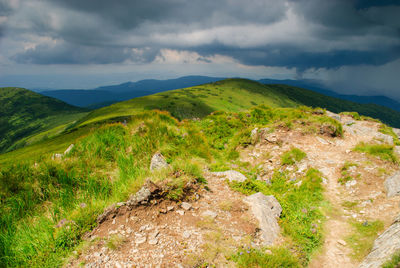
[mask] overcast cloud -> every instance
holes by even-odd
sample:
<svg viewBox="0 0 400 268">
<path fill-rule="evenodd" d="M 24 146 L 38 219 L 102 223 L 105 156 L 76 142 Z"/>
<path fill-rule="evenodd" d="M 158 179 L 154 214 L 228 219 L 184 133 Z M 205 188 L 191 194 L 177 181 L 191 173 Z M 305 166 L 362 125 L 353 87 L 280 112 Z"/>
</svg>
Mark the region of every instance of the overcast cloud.
<svg viewBox="0 0 400 268">
<path fill-rule="evenodd" d="M 109 82 L 115 83 L 146 78 L 166 78 L 194 74 L 220 76 L 239 76 L 253 78 L 311 78 L 323 80 L 331 88 L 349 93 L 368 94 L 383 94 L 400 100 L 398 72 L 400 56 L 400 2 L 392 0 L 290 0 L 284 1 L 266 0 L 126 0 L 0 0 L 0 86 L 16 86 L 69 88 L 74 87 L 92 87 Z M 55 76 L 59 78 L 57 83 L 52 82 Z M 96 80 L 97 75 L 104 78 Z"/>
</svg>

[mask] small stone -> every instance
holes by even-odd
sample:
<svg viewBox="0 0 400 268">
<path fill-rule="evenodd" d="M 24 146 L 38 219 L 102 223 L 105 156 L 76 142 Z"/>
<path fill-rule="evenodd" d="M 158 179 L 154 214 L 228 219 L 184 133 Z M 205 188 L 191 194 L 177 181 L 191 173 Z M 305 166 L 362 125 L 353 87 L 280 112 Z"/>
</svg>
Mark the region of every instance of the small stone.
<svg viewBox="0 0 400 268">
<path fill-rule="evenodd" d="M 167 211 L 172 211 L 174 208 L 174 206 L 167 206 Z"/>
<path fill-rule="evenodd" d="M 158 243 L 158 239 L 156 238 L 152 239 L 150 239 L 148 243 L 151 245 L 156 245 Z"/>
<path fill-rule="evenodd" d="M 135 239 L 135 243 L 137 244 L 141 244 L 145 243 L 147 239 L 145 238 L 147 237 L 143 236 L 141 237 L 137 237 L 139 238 Z"/>
<path fill-rule="evenodd" d="M 343 240 L 339 239 L 338 241 L 337 239 L 337 243 L 343 246 L 346 246 L 348 244 Z"/>
<path fill-rule="evenodd" d="M 167 213 L 167 209 L 163 208 L 161 208 L 160 211 L 160 213 L 165 214 Z"/>
<path fill-rule="evenodd" d="M 116 222 L 116 219 L 114 218 L 112 222 L 113 226 Z"/>
<path fill-rule="evenodd" d="M 86 203 L 82 203 L 81 202 L 80 207 L 83 208 L 87 207 L 87 204 Z"/>
<path fill-rule="evenodd" d="M 156 230 L 150 234 L 149 237 L 151 239 L 155 239 L 158 235 L 160 232 L 157 230 Z"/>
<path fill-rule="evenodd" d="M 175 211 L 180 215 L 183 216 L 185 213 L 185 211 L 183 210 L 179 210 Z"/>
<path fill-rule="evenodd" d="M 185 238 L 186 239 L 190 237 L 191 235 L 192 234 L 188 231 L 184 231 L 182 235 L 184 239 Z"/>
<path fill-rule="evenodd" d="M 181 205 L 181 207 L 185 210 L 191 210 L 189 209 L 193 206 L 191 204 L 186 202 L 182 202 Z"/>
<path fill-rule="evenodd" d="M 214 219 L 219 215 L 217 213 L 210 210 L 207 210 L 205 211 L 201 214 L 201 216 L 206 217 L 210 217 Z"/>
<path fill-rule="evenodd" d="M 300 187 L 302 185 L 302 181 L 301 180 L 293 185 L 296 185 L 294 186 Z"/>
</svg>

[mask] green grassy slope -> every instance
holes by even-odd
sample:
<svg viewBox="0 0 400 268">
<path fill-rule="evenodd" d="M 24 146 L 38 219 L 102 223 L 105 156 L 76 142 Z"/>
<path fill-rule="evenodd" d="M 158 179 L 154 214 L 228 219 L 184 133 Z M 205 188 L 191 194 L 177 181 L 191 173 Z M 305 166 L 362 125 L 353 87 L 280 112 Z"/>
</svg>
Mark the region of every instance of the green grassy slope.
<svg viewBox="0 0 400 268">
<path fill-rule="evenodd" d="M 268 85 L 277 90 L 282 94 L 286 95 L 290 99 L 294 101 L 299 102 L 306 106 L 319 107 L 325 108 L 332 112 L 338 113 L 346 111 L 353 111 L 357 112 L 362 115 L 367 116 L 378 119 L 385 123 L 394 127 L 400 127 L 400 112 L 391 109 L 386 107 L 374 104 L 362 104 L 340 99 L 324 95 L 313 91 L 291 86 L 283 85 Z"/>
<path fill-rule="evenodd" d="M 283 85 L 265 85 L 254 81 L 243 79 L 227 79 L 222 81 L 183 89 L 173 90 L 118 103 L 92 111 L 76 122 L 73 126 L 69 126 L 71 133 L 63 136 L 30 146 L 5 154 L 0 154 L 0 164 L 18 159 L 28 159 L 38 154 L 50 154 L 56 152 L 62 152 L 78 138 L 86 133 L 95 124 L 101 124 L 105 122 L 121 121 L 141 112 L 154 109 L 165 110 L 178 119 L 191 118 L 201 118 L 217 110 L 222 110 L 230 112 L 238 112 L 248 109 L 253 106 L 262 104 L 272 107 L 294 107 L 303 105 L 317 107 L 322 107 L 334 112 L 353 111 L 379 119 L 393 126 L 400 127 L 400 113 L 390 109 L 372 104 L 359 104 L 330 97 L 309 90 Z M 63 131 L 65 126 L 60 124 L 58 127 L 51 129 L 46 132 L 41 132 L 28 139 L 22 139 L 19 143 L 38 141 L 44 137 L 51 137 Z M 75 129 L 81 129 L 77 133 L 73 133 Z M 71 113 L 78 118 L 80 114 Z M 85 131 L 80 128 L 85 127 Z"/>
<path fill-rule="evenodd" d="M 66 126 L 66 124 L 74 121 L 82 117 L 87 110 L 74 107 L 63 102 L 52 98 L 43 96 L 28 90 L 20 88 L 12 88 L 0 88 L 0 152 L 8 151 L 39 140 L 44 138 L 53 136 L 61 132 Z M 49 131 L 38 136 L 34 135 L 44 131 Z M 58 126 L 58 128 L 51 131 L 49 130 Z"/>
<path fill-rule="evenodd" d="M 265 267 L 265 263 L 276 263 L 275 267 L 285 267 L 288 258 L 297 268 L 300 264 L 307 264 L 312 253 L 318 248 L 322 241 L 322 232 L 310 232 L 314 222 L 322 219 L 322 214 L 315 212 L 320 205 L 322 194 L 321 180 L 317 172 L 311 170 L 305 176 L 301 190 L 295 189 L 286 174 L 278 174 L 272 182 L 272 188 L 264 182 L 256 182 L 257 171 L 238 159 L 239 153 L 238 148 L 251 142 L 251 130 L 257 127 L 279 128 L 283 124 L 287 127 L 319 132 L 320 127 L 329 125 L 341 136 L 341 125 L 335 120 L 306 108 L 271 108 L 264 106 L 259 106 L 239 113 L 217 112 L 200 120 L 189 120 L 179 121 L 164 112 L 146 111 L 132 116 L 127 124 L 104 124 L 90 130 L 86 127 L 57 138 L 54 144 L 63 143 L 62 137 L 69 141 L 77 137 L 68 137 L 82 131 L 87 135 L 77 141 L 72 151 L 61 160 L 53 160 L 40 154 L 45 146 L 38 147 L 35 161 L 18 162 L 0 167 L 0 267 L 62 267 L 68 257 L 81 242 L 84 234 L 96 226 L 96 218 L 108 205 L 127 199 L 129 195 L 136 192 L 149 177 L 165 184 L 166 199 L 180 200 L 184 195 L 183 188 L 194 183 L 203 183 L 202 170 L 207 166 L 214 170 L 226 170 L 234 164 L 252 180 L 242 185 L 234 185 L 236 189 L 248 194 L 258 190 L 277 196 L 281 204 L 286 204 L 282 224 L 287 239 L 291 241 L 281 249 L 272 249 L 274 253 L 261 256 L 259 267 Z M 171 168 L 155 176 L 148 168 L 152 155 L 157 151 L 161 152 L 170 164 Z M 313 208 L 313 216 L 305 217 L 301 210 Z"/>
<path fill-rule="evenodd" d="M 272 107 L 294 107 L 304 105 L 308 106 L 325 108 L 333 112 L 355 111 L 362 115 L 370 116 L 378 119 L 394 127 L 400 127 L 400 113 L 391 109 L 373 104 L 360 104 L 338 99 L 320 94 L 312 91 L 295 87 L 283 85 L 265 85 L 254 81 L 243 79 L 228 79 L 217 82 L 183 89 L 173 90 L 118 103 L 93 111 L 81 120 L 76 126 L 81 126 L 108 119 L 118 117 L 128 116 L 144 110 L 156 109 L 169 111 L 175 117 L 181 119 L 186 118 L 203 117 L 213 111 L 220 110 L 235 112 L 241 111 L 249 108 L 255 105 L 263 104 Z"/>
</svg>

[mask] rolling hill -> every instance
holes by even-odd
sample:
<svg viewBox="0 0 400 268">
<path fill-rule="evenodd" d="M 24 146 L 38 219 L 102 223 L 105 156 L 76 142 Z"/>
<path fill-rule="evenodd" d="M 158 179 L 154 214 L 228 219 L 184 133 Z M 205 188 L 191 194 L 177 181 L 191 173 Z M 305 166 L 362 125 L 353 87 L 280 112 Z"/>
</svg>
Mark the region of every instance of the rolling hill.
<svg viewBox="0 0 400 268">
<path fill-rule="evenodd" d="M 104 86 L 92 89 L 78 89 L 48 90 L 38 91 L 43 95 L 52 97 L 63 101 L 74 106 L 83 107 L 94 109 L 107 106 L 113 103 L 127 100 L 138 97 L 145 96 L 170 90 L 196 86 L 202 84 L 210 83 L 222 80 L 224 78 L 201 76 L 186 76 L 181 78 L 162 80 L 150 79 L 133 82 L 128 82 L 116 85 Z M 344 100 L 348 100 L 356 103 L 367 104 L 375 104 L 387 107 L 400 112 L 400 103 L 390 98 L 383 96 L 364 96 L 339 94 L 331 90 L 325 88 L 322 84 L 317 81 L 311 80 L 293 80 L 287 79 L 283 80 L 271 79 L 260 79 L 258 82 L 269 85 L 282 85 L 293 86 L 310 90 L 328 96 Z"/>
<path fill-rule="evenodd" d="M 41 139 L 47 137 L 60 133 L 64 129 L 68 123 L 72 122 L 83 116 L 88 110 L 75 107 L 53 98 L 47 97 L 22 88 L 10 88 L 0 88 L 0 152 L 11 150 Z M 33 135 L 42 132 L 39 137 L 33 138 Z M 54 130 L 46 133 L 50 129 Z"/>
<path fill-rule="evenodd" d="M 400 112 L 381 106 L 373 104 L 361 104 L 324 95 L 313 91 L 291 86 L 283 85 L 266 85 L 255 81 L 244 79 L 228 79 L 198 86 L 159 93 L 153 95 L 141 97 L 111 105 L 94 111 L 89 114 L 78 122 L 75 126 L 82 126 L 87 124 L 112 118 L 128 116 L 139 111 L 156 109 L 169 111 L 174 117 L 181 119 L 188 118 L 203 117 L 216 110 L 223 110 L 233 112 L 244 110 L 256 105 L 263 104 L 272 107 L 292 107 L 304 105 L 308 106 L 325 108 L 333 112 L 355 111 L 362 115 L 368 116 L 379 119 L 383 122 L 395 127 L 400 127 Z"/>
<path fill-rule="evenodd" d="M 73 124 L 59 126 L 52 129 L 48 127 L 46 132 L 35 131 L 36 135 L 30 139 L 30 144 L 47 136 L 54 136 L 64 131 L 64 134 L 54 139 L 47 140 L 0 156 L 0 162 L 6 162 L 10 159 L 32 158 L 39 153 L 44 154 L 64 151 L 66 147 L 80 137 L 86 135 L 94 125 L 100 125 L 106 122 L 122 122 L 141 112 L 155 109 L 167 111 L 173 116 L 179 119 L 194 118 L 201 118 L 215 111 L 221 110 L 231 112 L 243 111 L 253 106 L 262 104 L 272 107 L 287 107 L 308 106 L 325 108 L 333 112 L 354 111 L 364 115 L 374 117 L 394 127 L 400 127 L 400 113 L 382 106 L 371 104 L 360 104 L 327 96 L 308 90 L 291 86 L 279 85 L 266 85 L 255 81 L 244 79 L 227 79 L 222 81 L 181 89 L 168 91 L 141 97 L 113 104 L 109 106 L 94 110 L 86 114 L 77 113 L 65 114 L 59 119 L 55 116 L 51 118 L 68 122 L 76 120 Z M 24 139 L 18 145 L 22 147 Z M 64 118 L 69 115 L 73 118 Z"/>
<path fill-rule="evenodd" d="M 48 90 L 39 92 L 43 95 L 53 97 L 75 106 L 82 107 L 97 108 L 109 105 L 109 104 L 134 98 L 153 94 L 164 91 L 188 87 L 217 81 L 223 79 L 221 78 L 201 76 L 186 76 L 181 78 L 164 80 L 148 79 L 135 82 L 128 82 L 117 85 L 99 87 L 94 89 L 84 90 L 69 89 L 59 90 Z"/>
</svg>

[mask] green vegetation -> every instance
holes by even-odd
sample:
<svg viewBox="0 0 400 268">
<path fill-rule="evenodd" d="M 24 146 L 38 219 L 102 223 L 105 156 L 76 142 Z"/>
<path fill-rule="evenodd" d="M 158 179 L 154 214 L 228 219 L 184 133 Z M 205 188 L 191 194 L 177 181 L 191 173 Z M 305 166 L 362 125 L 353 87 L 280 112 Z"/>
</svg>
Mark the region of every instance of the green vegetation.
<svg viewBox="0 0 400 268">
<path fill-rule="evenodd" d="M 362 115 L 359 120 L 374 120 L 378 119 L 385 123 L 395 127 L 400 127 L 400 117 L 399 112 L 386 107 L 374 104 L 361 104 L 339 99 L 314 92 L 313 91 L 286 85 L 268 85 L 268 87 L 278 91 L 286 96 L 290 99 L 307 106 L 314 107 L 321 107 L 335 113 L 348 112 L 357 112 L 357 114 Z"/>
<path fill-rule="evenodd" d="M 353 250 L 352 257 L 357 260 L 361 260 L 369 253 L 378 234 L 384 227 L 382 221 L 374 221 L 370 222 L 366 221 L 365 223 L 353 221 L 351 224 L 353 228 L 353 233 L 347 237 L 346 236 L 346 241 Z"/>
<path fill-rule="evenodd" d="M 342 184 L 342 185 L 349 181 L 353 179 L 353 178 L 350 174 L 349 169 L 352 167 L 357 167 L 358 165 L 358 164 L 346 161 L 342 168 L 341 169 L 341 178 L 339 178 L 338 182 Z"/>
<path fill-rule="evenodd" d="M 161 151 L 171 163 L 171 167 L 164 179 L 167 191 L 171 192 L 171 198 L 180 197 L 184 191 L 182 183 L 189 180 L 201 180 L 199 164 L 209 159 L 207 143 L 201 135 L 189 135 L 182 138 L 181 127 L 190 133 L 192 126 L 182 126 L 173 118 L 166 114 L 153 112 L 147 112 L 132 119 L 131 123 L 126 127 L 120 124 L 111 124 L 100 128 L 79 142 L 64 161 L 44 159 L 36 164 L 32 162 L 12 164 L 1 169 L 0 176 L 0 266 L 56 267 L 62 265 L 63 260 L 80 241 L 81 235 L 94 227 L 97 216 L 109 205 L 118 201 L 125 200 L 143 184 L 145 178 L 150 176 L 148 168 L 151 156 L 156 151 Z"/>
<path fill-rule="evenodd" d="M 379 158 L 386 161 L 390 161 L 394 163 L 398 163 L 398 160 L 394 153 L 393 146 L 385 144 L 369 144 L 362 142 L 361 141 L 353 150 L 355 151 L 362 152 Z"/>
<path fill-rule="evenodd" d="M 60 133 L 67 127 L 69 123 L 73 122 L 80 118 L 86 114 L 86 110 L 69 105 L 61 101 L 48 97 L 43 96 L 28 90 L 19 88 L 0 88 L 0 152 L 12 150 L 31 144 L 40 140 L 50 138 Z M 41 136 L 34 136 L 40 132 Z"/>
<path fill-rule="evenodd" d="M 203 183 L 202 170 L 204 166 L 213 166 L 226 167 L 232 162 L 237 161 L 238 149 L 249 144 L 251 129 L 257 127 L 284 128 L 288 127 L 301 129 L 307 126 L 319 133 L 320 128 L 330 123 L 336 128 L 340 125 L 323 114 L 314 114 L 311 108 L 274 108 L 259 106 L 243 112 L 216 112 L 200 120 L 188 120 L 178 121 L 165 112 L 150 111 L 142 112 L 126 118 L 128 124 L 114 123 L 95 124 L 69 130 L 67 134 L 18 150 L 2 155 L 0 161 L 3 165 L 0 169 L 0 266 L 39 266 L 50 267 L 61 266 L 64 260 L 80 243 L 82 234 L 94 227 L 96 217 L 110 204 L 126 200 L 129 195 L 137 191 L 148 177 L 164 187 L 166 193 L 165 198 L 182 199 L 187 193 L 186 184 Z M 322 198 L 322 191 L 320 175 L 316 170 L 310 170 L 302 180 L 303 184 L 298 188 L 288 181 L 285 174 L 277 174 L 274 178 L 271 187 L 259 181 L 250 181 L 238 187 L 248 193 L 258 190 L 277 196 L 284 209 L 281 225 L 285 233 L 292 241 L 287 249 L 304 263 L 308 261 L 310 255 L 321 243 L 320 221 L 323 217 L 318 208 Z M 171 168 L 151 174 L 148 168 L 151 156 L 157 151 L 162 152 Z M 51 154 L 59 150 L 63 152 L 72 142 L 76 146 L 63 160 L 50 160 Z"/>
<path fill-rule="evenodd" d="M 281 157 L 281 164 L 284 165 L 292 165 L 302 160 L 306 157 L 306 153 L 301 150 L 297 148 L 292 148 L 292 149 L 284 153 Z"/>
<path fill-rule="evenodd" d="M 392 128 L 384 124 L 383 123 L 380 127 L 379 131 L 382 133 L 390 136 L 393 137 L 393 141 L 395 145 L 399 146 L 400 144 L 400 140 L 398 136 L 394 133 Z"/>
<path fill-rule="evenodd" d="M 380 119 L 384 122 L 395 127 L 400 127 L 400 113 L 385 107 L 372 104 L 359 104 L 326 96 L 312 91 L 285 85 L 265 85 L 254 81 L 243 79 L 227 79 L 217 82 L 188 88 L 169 91 L 130 100 L 114 104 L 94 111 L 78 122 L 75 126 L 80 126 L 113 118 L 127 116 L 134 114 L 141 111 L 155 109 L 169 111 L 171 115 L 179 119 L 190 118 L 201 118 L 214 111 L 221 110 L 229 112 L 239 112 L 253 107 L 256 102 L 259 105 L 266 105 L 270 107 L 298 107 L 302 106 L 321 107 L 337 113 L 345 111 L 356 111 L 364 115 Z"/>
<path fill-rule="evenodd" d="M 274 195 L 282 206 L 282 212 L 280 220 L 280 225 L 283 229 L 283 233 L 287 238 L 285 245 L 286 249 L 291 249 L 295 251 L 294 255 L 297 261 L 297 265 L 306 266 L 310 259 L 311 254 L 320 247 L 322 243 L 322 232 L 321 223 L 324 218 L 320 208 L 323 204 L 323 193 L 322 180 L 320 172 L 311 168 L 303 178 L 300 187 L 295 187 L 293 182 L 290 181 L 288 176 L 284 173 L 275 172 L 271 181 L 271 186 L 262 181 L 251 180 L 241 183 L 231 183 L 231 187 L 236 190 L 248 195 L 258 192 L 262 192 L 266 195 Z M 274 258 L 274 262 L 281 259 L 282 263 L 276 267 L 283 267 L 288 260 L 286 254 L 281 254 L 283 258 Z M 261 255 L 255 251 L 254 255 L 260 255 L 257 259 L 269 258 L 270 256 Z M 236 255 L 237 260 L 243 262 L 247 260 L 240 258 Z"/>
<path fill-rule="evenodd" d="M 398 252 L 394 254 L 391 259 L 382 266 L 382 268 L 397 268 L 399 266 L 400 262 L 400 252 Z"/>
<path fill-rule="evenodd" d="M 293 268 L 297 267 L 301 267 L 299 264 L 297 259 L 292 255 L 290 251 L 285 248 L 272 248 L 271 252 L 266 253 L 260 250 L 250 248 L 246 249 L 242 249 L 230 258 L 237 263 L 238 267 L 244 267 L 242 268 L 251 267 L 258 268 L 281 267 Z"/>
</svg>

